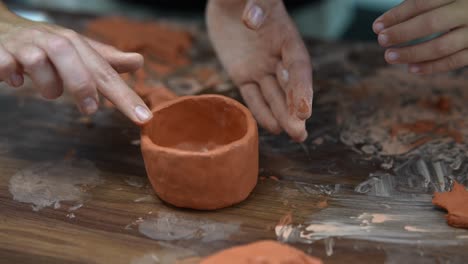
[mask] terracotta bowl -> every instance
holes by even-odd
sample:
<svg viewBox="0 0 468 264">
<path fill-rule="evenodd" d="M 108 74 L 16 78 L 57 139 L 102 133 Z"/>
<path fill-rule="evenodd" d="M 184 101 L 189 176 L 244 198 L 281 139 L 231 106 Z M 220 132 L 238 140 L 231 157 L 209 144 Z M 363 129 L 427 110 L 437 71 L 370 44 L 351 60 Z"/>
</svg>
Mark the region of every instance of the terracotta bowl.
<svg viewBox="0 0 468 264">
<path fill-rule="evenodd" d="M 147 96 L 154 115 L 151 122 L 142 127 L 141 148 L 145 163 L 146 170 L 152 186 L 159 197 L 168 203 L 178 207 L 206 210 L 211 210 L 226 207 L 240 202 L 247 198 L 256 185 L 258 174 L 258 135 L 256 123 L 248 109 L 236 101 L 227 97 L 216 95 L 188 96 L 177 98 L 164 91 Z"/>
</svg>

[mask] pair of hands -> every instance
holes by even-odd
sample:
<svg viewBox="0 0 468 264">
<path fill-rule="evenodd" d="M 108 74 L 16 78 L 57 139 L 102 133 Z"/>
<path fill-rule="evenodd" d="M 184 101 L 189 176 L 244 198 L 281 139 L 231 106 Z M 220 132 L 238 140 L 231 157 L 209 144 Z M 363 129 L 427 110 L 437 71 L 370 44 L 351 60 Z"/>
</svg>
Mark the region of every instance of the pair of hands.
<svg viewBox="0 0 468 264">
<path fill-rule="evenodd" d="M 281 0 L 210 0 L 207 9 L 207 26 L 214 47 L 223 65 L 239 88 L 245 101 L 260 125 L 273 133 L 287 132 L 295 141 L 304 141 L 307 137 L 305 122 L 312 114 L 312 70 L 309 55 L 299 34 L 288 14 Z M 24 80 L 24 75 L 28 75 L 43 96 L 50 99 L 57 98 L 65 90 L 72 94 L 80 110 L 86 114 L 91 114 L 98 109 L 98 91 L 115 104 L 120 111 L 137 124 L 144 124 L 152 118 L 151 112 L 144 103 L 126 84 L 117 73 L 132 72 L 142 66 L 143 58 L 138 54 L 121 52 L 112 47 L 86 38 L 73 31 L 53 25 L 28 21 L 11 14 L 4 6 L 0 5 L 0 79 L 14 87 L 21 86 Z M 392 64 L 409 64 L 411 73 L 426 74 L 447 71 L 468 65 L 468 0 L 406 0 L 400 5 L 384 14 L 374 22 L 373 29 L 378 35 L 379 44 L 387 48 L 385 59 Z M 441 32 L 446 34 L 427 42 L 400 48 L 392 47 L 418 38 Z"/>
<path fill-rule="evenodd" d="M 274 133 L 279 133 L 284 130 L 297 141 L 303 141 L 307 136 L 305 121 L 311 115 L 312 93 L 311 67 L 308 53 L 281 0 L 210 0 L 207 9 L 207 21 L 210 35 L 220 59 L 234 81 L 239 86 L 243 97 L 261 126 Z M 115 104 L 117 108 L 135 123 L 142 124 L 152 119 L 152 114 L 139 96 L 119 77 L 118 73 L 135 71 L 142 66 L 143 58 L 138 54 L 121 52 L 114 48 L 86 38 L 71 30 L 48 24 L 31 22 L 15 16 L 0 3 L 0 79 L 15 87 L 21 86 L 24 80 L 24 75 L 28 75 L 36 88 L 45 98 L 53 99 L 59 97 L 65 89 L 73 96 L 79 109 L 85 114 L 91 114 L 98 110 L 98 92 Z"/>
</svg>

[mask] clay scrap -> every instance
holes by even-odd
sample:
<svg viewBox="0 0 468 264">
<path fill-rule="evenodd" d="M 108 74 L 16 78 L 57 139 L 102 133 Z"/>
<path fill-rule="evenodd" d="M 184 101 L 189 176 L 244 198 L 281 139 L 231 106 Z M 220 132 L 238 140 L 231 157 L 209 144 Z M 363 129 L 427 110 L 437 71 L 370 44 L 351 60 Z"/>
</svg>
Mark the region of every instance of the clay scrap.
<svg viewBox="0 0 468 264">
<path fill-rule="evenodd" d="M 254 263 L 271 264 L 278 263 L 301 264 L 320 264 L 323 262 L 316 258 L 307 255 L 303 252 L 287 245 L 274 241 L 270 241 L 266 240 L 253 243 L 247 245 L 234 247 L 220 252 L 206 258 L 201 261 L 200 264 L 217 264 L 221 263 L 226 264 L 249 264 Z"/>
<path fill-rule="evenodd" d="M 465 187 L 465 186 L 455 181 L 452 191 L 448 192 L 436 192 L 432 201 L 433 204 L 446 209 L 448 213 L 446 217 L 448 224 L 454 227 L 464 228 L 468 228 L 468 192 Z"/>
</svg>

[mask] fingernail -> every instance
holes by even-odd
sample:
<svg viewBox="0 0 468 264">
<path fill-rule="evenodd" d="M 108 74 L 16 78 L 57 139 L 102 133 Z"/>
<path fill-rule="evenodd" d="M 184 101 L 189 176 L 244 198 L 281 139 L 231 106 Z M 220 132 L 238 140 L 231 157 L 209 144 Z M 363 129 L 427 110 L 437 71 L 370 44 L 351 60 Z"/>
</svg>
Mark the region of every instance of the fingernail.
<svg viewBox="0 0 468 264">
<path fill-rule="evenodd" d="M 14 73 L 10 75 L 9 80 L 12 85 L 16 87 L 21 86 L 23 83 L 23 79 L 22 75 L 18 74 L 19 73 Z"/>
<path fill-rule="evenodd" d="M 388 43 L 388 36 L 384 34 L 379 34 L 378 39 L 379 43 L 382 45 L 384 45 Z"/>
<path fill-rule="evenodd" d="M 421 67 L 413 65 L 409 67 L 409 71 L 412 73 L 420 73 L 421 71 Z"/>
<path fill-rule="evenodd" d="M 150 111 L 145 107 L 139 105 L 135 107 L 135 113 L 139 120 L 143 122 L 144 122 L 150 119 L 152 115 Z"/>
<path fill-rule="evenodd" d="M 388 52 L 387 55 L 387 59 L 391 61 L 395 61 L 400 57 L 399 53 L 398 53 L 394 51 L 390 51 L 392 52 Z"/>
<path fill-rule="evenodd" d="M 385 28 L 384 24 L 382 22 L 378 22 L 374 24 L 374 32 L 378 34 L 379 33 Z"/>
<path fill-rule="evenodd" d="M 96 100 L 91 97 L 87 97 L 89 98 L 84 99 L 81 104 L 81 107 L 85 114 L 91 114 L 97 111 L 98 107 Z"/>
<path fill-rule="evenodd" d="M 289 79 L 289 73 L 286 69 L 282 69 L 284 70 L 281 70 L 281 78 L 283 82 L 287 83 Z"/>
<path fill-rule="evenodd" d="M 256 28 L 259 28 L 263 22 L 264 18 L 264 13 L 262 9 L 258 6 L 257 5 L 253 5 L 250 9 L 248 13 L 248 17 L 250 24 Z"/>
</svg>

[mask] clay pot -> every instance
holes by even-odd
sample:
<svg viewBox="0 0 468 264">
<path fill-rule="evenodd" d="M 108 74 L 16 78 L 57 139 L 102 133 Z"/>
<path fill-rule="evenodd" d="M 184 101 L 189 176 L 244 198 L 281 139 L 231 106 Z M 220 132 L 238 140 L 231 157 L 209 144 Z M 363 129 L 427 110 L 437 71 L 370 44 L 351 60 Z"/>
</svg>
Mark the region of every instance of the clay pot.
<svg viewBox="0 0 468 264">
<path fill-rule="evenodd" d="M 258 135 L 256 123 L 248 109 L 238 102 L 225 96 L 213 95 L 187 96 L 177 98 L 173 93 L 163 88 L 159 88 L 144 96 L 154 115 L 152 121 L 142 127 L 141 140 L 141 147 L 148 176 L 156 193 L 160 198 L 168 203 L 178 207 L 206 210 L 218 209 L 238 203 L 247 198 L 256 185 L 258 174 Z"/>
</svg>

